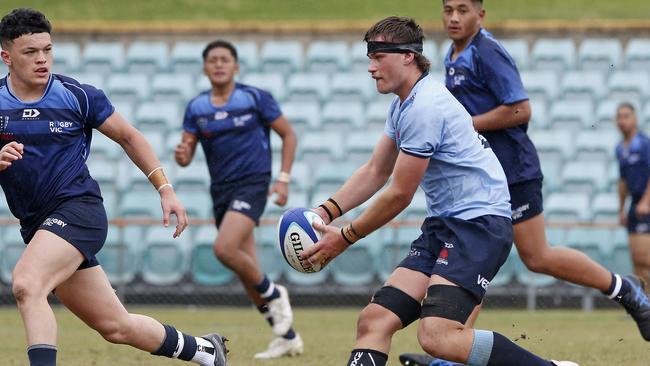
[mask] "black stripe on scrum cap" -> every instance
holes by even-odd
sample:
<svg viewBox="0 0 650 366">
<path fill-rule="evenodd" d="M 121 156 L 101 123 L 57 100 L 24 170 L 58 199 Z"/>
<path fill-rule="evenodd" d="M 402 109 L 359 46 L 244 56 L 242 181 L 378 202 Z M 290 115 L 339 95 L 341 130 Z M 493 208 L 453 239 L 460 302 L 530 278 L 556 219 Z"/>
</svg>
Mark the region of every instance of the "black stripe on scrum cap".
<svg viewBox="0 0 650 366">
<path fill-rule="evenodd" d="M 423 46 L 422 43 L 395 43 L 389 42 L 371 41 L 367 41 L 367 54 L 376 53 L 415 53 L 422 54 L 423 50 Z"/>
</svg>

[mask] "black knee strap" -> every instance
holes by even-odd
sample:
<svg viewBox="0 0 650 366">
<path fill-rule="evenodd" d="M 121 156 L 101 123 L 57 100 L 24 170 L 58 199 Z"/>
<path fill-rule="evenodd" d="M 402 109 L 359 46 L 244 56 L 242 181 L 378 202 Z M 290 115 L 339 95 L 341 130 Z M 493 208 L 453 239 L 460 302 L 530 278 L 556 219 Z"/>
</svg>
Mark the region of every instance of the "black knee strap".
<svg viewBox="0 0 650 366">
<path fill-rule="evenodd" d="M 418 301 L 401 290 L 391 286 L 384 286 L 375 293 L 371 302 L 382 306 L 397 315 L 401 321 L 403 327 L 406 327 L 420 317 L 421 305 Z"/>
<path fill-rule="evenodd" d="M 460 287 L 447 285 L 433 285 L 428 288 L 426 297 L 423 303 L 421 313 L 421 318 L 430 317 L 438 317 L 456 321 L 465 324 L 473 310 L 479 303 L 475 297 L 468 291 Z"/>
</svg>

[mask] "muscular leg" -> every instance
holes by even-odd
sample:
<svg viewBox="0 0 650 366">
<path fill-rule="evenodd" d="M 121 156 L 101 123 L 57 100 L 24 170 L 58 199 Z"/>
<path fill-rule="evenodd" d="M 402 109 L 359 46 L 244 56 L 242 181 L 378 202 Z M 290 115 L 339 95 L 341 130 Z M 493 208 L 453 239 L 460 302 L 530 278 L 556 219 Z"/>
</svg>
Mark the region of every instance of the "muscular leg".
<svg viewBox="0 0 650 366">
<path fill-rule="evenodd" d="M 612 275 L 609 271 L 578 250 L 564 247 L 551 247 L 547 242 L 545 232 L 544 216 L 541 214 L 528 220 L 514 225 L 513 230 L 514 241 L 520 256 L 522 260 L 531 271 L 546 274 L 576 284 L 597 289 L 601 291 L 607 291 L 612 283 Z"/>
<path fill-rule="evenodd" d="M 73 274 L 84 259 L 81 253 L 73 246 L 61 238 L 45 230 L 39 230 L 34 236 L 16 265 L 13 274 L 13 292 L 24 324 L 28 346 L 39 344 L 56 345 L 57 324 L 53 312 L 47 301 L 47 295 Z"/>
<path fill-rule="evenodd" d="M 650 280 L 650 234 L 630 234 L 629 237 L 630 254 L 634 269 L 635 274 L 647 281 Z"/>
</svg>

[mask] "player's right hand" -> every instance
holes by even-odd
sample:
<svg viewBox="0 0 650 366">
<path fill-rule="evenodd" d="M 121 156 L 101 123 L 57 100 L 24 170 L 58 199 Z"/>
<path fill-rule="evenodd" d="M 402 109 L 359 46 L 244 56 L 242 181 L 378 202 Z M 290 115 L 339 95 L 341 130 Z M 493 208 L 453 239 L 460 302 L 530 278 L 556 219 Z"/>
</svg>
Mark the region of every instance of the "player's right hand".
<svg viewBox="0 0 650 366">
<path fill-rule="evenodd" d="M 0 171 L 4 170 L 11 166 L 13 161 L 21 159 L 23 154 L 24 149 L 24 145 L 17 142 L 13 141 L 3 146 L 0 150 Z"/>
<path fill-rule="evenodd" d="M 187 166 L 190 162 L 191 156 L 189 144 L 185 142 L 181 142 L 176 146 L 175 151 L 175 159 L 178 164 L 182 166 Z"/>
</svg>

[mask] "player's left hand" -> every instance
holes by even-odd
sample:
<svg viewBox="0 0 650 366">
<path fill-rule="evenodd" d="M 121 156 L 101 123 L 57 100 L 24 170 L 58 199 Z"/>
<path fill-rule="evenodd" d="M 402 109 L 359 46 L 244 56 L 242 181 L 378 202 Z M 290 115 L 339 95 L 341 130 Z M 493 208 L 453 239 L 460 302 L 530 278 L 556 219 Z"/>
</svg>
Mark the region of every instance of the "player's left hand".
<svg viewBox="0 0 650 366">
<path fill-rule="evenodd" d="M 274 203 L 280 206 L 284 206 L 287 203 L 288 197 L 289 184 L 287 183 L 276 181 L 269 192 L 269 196 L 275 193 L 276 195 L 276 199 Z"/>
<path fill-rule="evenodd" d="M 189 224 L 187 213 L 183 205 L 177 197 L 172 187 L 163 187 L 160 193 L 161 197 L 161 204 L 163 212 L 163 224 L 165 227 L 169 227 L 170 216 L 173 212 L 177 219 L 177 223 L 175 232 L 173 235 L 173 239 L 179 236 Z"/>
<path fill-rule="evenodd" d="M 650 213 L 650 202 L 648 202 L 641 200 L 636 206 L 635 211 L 638 217 L 649 215 Z"/>
<path fill-rule="evenodd" d="M 323 225 L 313 221 L 313 227 L 321 233 L 321 239 L 313 246 L 303 252 L 302 256 L 310 263 L 316 263 L 320 262 L 322 267 L 326 265 L 349 247 L 349 244 L 343 239 L 340 228 L 328 225 Z"/>
</svg>

